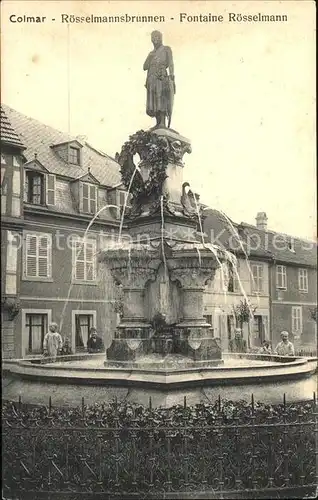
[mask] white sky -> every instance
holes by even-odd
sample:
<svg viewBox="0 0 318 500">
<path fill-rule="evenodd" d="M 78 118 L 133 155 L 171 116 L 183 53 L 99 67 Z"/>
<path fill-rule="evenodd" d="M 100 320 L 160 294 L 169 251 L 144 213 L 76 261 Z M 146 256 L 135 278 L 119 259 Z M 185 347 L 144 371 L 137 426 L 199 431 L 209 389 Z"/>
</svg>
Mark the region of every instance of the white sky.
<svg viewBox="0 0 318 500">
<path fill-rule="evenodd" d="M 270 229 L 310 238 L 316 238 L 315 165 L 315 4 L 310 1 L 241 1 L 235 2 L 158 1 L 153 2 L 135 1 L 76 1 L 48 2 L 3 0 L 2 5 L 2 102 L 57 129 L 69 132 L 73 135 L 85 135 L 91 144 L 114 156 L 129 135 L 142 128 L 147 129 L 155 123 L 145 113 L 145 75 L 141 67 L 151 47 L 150 34 L 153 29 L 162 30 L 165 44 L 171 46 L 174 58 L 177 91 L 171 127 L 191 140 L 193 152 L 185 157 L 184 177 L 201 196 L 201 200 L 216 209 L 220 209 L 237 222 L 244 221 L 254 224 L 257 211 L 267 211 Z M 181 12 L 194 15 L 210 13 L 226 15 L 230 12 L 248 14 L 288 14 L 288 23 L 180 23 L 177 15 Z M 61 13 L 80 15 L 160 14 L 166 16 L 167 22 L 158 24 L 61 24 Z M 48 16 L 45 24 L 9 23 L 10 14 Z"/>
</svg>

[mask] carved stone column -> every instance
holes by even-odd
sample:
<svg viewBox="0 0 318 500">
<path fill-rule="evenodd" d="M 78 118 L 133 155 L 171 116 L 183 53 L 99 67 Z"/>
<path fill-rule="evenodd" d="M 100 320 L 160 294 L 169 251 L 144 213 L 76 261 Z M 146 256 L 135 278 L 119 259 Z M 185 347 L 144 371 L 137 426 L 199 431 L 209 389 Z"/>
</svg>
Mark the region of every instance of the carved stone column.
<svg viewBox="0 0 318 500">
<path fill-rule="evenodd" d="M 195 324 L 197 323 L 202 324 L 203 320 L 203 296 L 204 288 L 183 288 L 183 323 Z"/>
<path fill-rule="evenodd" d="M 137 288 L 123 288 L 124 295 L 123 302 L 123 312 L 122 322 L 123 324 L 136 322 L 138 323 L 145 322 L 144 313 L 144 293 L 143 289 Z"/>
<path fill-rule="evenodd" d="M 143 266 L 146 264 L 133 261 L 126 265 L 126 262 L 124 266 L 116 265 L 112 261 L 110 271 L 112 275 L 118 282 L 122 284 L 124 296 L 123 299 L 123 315 L 121 323 L 119 327 L 125 326 L 132 323 L 147 323 L 146 316 L 144 309 L 144 292 L 147 281 L 155 281 L 157 270 L 154 268 Z"/>
<path fill-rule="evenodd" d="M 176 341 L 180 353 L 198 362 L 208 361 L 212 364 L 219 364 L 221 359 L 221 348 L 211 336 L 209 326 L 203 317 L 203 297 L 205 284 L 214 277 L 216 271 L 213 259 L 207 259 L 199 268 L 199 263 L 189 256 L 188 260 L 180 261 L 169 261 L 170 266 L 174 268 L 170 272 L 171 280 L 177 280 L 181 284 L 183 297 L 183 317 L 176 329 Z"/>
<path fill-rule="evenodd" d="M 198 267 L 193 268 L 183 265 L 179 267 L 175 267 L 178 264 L 174 264 L 174 269 L 171 272 L 171 281 L 177 281 L 181 284 L 183 296 L 183 319 L 180 325 L 183 324 L 194 325 L 205 325 L 206 323 L 203 317 L 203 296 L 205 285 L 208 280 L 212 279 L 215 273 L 215 269 L 207 267 L 198 268 Z"/>
<path fill-rule="evenodd" d="M 146 256 L 141 249 L 138 255 L 133 248 L 133 252 L 119 251 L 119 257 L 114 253 L 109 252 L 108 261 L 108 266 L 114 279 L 123 286 L 123 316 L 120 323 L 117 328 L 111 345 L 107 350 L 107 364 L 125 364 L 135 361 L 139 355 L 147 353 L 149 342 L 150 325 L 146 318 L 144 299 L 145 288 L 148 281 L 155 281 L 160 262 L 150 251 Z"/>
</svg>

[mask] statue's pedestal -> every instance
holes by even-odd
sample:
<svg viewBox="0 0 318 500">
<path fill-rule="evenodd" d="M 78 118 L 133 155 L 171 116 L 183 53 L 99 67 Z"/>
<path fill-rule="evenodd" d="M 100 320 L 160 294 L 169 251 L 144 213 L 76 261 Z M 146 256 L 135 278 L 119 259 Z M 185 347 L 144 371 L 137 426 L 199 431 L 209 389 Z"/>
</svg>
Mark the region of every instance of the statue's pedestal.
<svg viewBox="0 0 318 500">
<path fill-rule="evenodd" d="M 165 140 L 169 149 L 169 162 L 167 166 L 167 178 L 163 186 L 163 194 L 168 196 L 170 202 L 174 205 L 176 210 L 181 208 L 181 201 L 183 181 L 183 172 L 184 164 L 182 160 L 185 153 L 191 153 L 191 145 L 190 140 L 182 136 L 176 132 L 169 129 L 157 129 L 153 132 L 156 134 L 164 140 Z"/>
<path fill-rule="evenodd" d="M 168 202 L 173 215 L 182 217 L 184 208 L 181 201 L 183 190 L 183 167 L 184 169 L 183 157 L 185 153 L 191 153 L 191 145 L 189 139 L 170 129 L 164 128 L 153 129 L 153 134 L 159 137 L 166 153 L 168 158 L 168 163 L 166 167 L 166 173 L 167 177 L 161 188 L 162 194 Z M 161 200 L 158 194 L 156 200 L 150 199 L 144 203 L 141 216 L 145 217 L 150 216 L 154 205 Z M 147 182 L 149 178 L 150 166 L 146 161 L 141 161 L 139 167 L 144 182 Z"/>
</svg>

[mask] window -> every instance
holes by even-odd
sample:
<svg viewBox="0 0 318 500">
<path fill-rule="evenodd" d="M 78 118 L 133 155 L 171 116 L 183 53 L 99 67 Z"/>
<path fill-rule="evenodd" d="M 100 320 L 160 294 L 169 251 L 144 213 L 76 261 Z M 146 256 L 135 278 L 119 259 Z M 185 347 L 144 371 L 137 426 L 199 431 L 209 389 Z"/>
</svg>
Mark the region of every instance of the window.
<svg viewBox="0 0 318 500">
<path fill-rule="evenodd" d="M 81 183 L 82 191 L 82 197 L 81 201 L 82 211 L 85 213 L 91 213 L 95 214 L 96 213 L 97 201 L 97 186 L 86 183 Z"/>
<path fill-rule="evenodd" d="M 72 249 L 73 253 L 73 280 L 77 281 L 94 282 L 96 279 L 96 241 L 94 240 L 85 241 L 81 239 L 73 239 L 73 245 Z"/>
<path fill-rule="evenodd" d="M 43 343 L 44 337 L 46 333 L 48 325 L 48 318 L 47 314 L 25 314 L 25 326 L 27 334 L 28 342 L 28 347 L 27 349 L 29 353 L 41 353 L 43 349 Z"/>
<path fill-rule="evenodd" d="M 69 161 L 71 164 L 80 165 L 80 149 L 75 147 L 70 146 L 69 149 Z"/>
<path fill-rule="evenodd" d="M 260 347 L 262 343 L 265 338 L 264 331 L 263 317 L 260 315 L 254 315 L 252 322 L 252 342 L 254 347 Z"/>
<path fill-rule="evenodd" d="M 227 291 L 232 293 L 238 291 L 239 287 L 238 264 L 236 265 L 236 269 L 235 269 L 233 264 L 229 262 L 228 267 L 228 287 Z"/>
<path fill-rule="evenodd" d="M 296 306 L 292 307 L 292 333 L 298 335 L 300 335 L 302 332 L 302 310 L 301 306 Z"/>
<path fill-rule="evenodd" d="M 255 264 L 251 266 L 252 274 L 252 289 L 253 293 L 259 293 L 263 291 L 263 280 L 264 282 L 263 275 L 263 266 L 261 265 Z"/>
<path fill-rule="evenodd" d="M 25 171 L 24 201 L 31 204 L 42 205 L 46 204 L 51 205 L 55 205 L 55 175 L 51 174 L 44 175 L 38 172 L 30 171 Z"/>
<path fill-rule="evenodd" d="M 25 180 L 25 186 L 24 201 L 31 204 L 39 205 L 43 205 L 45 201 L 44 190 L 44 175 L 37 172 L 30 171 L 26 171 Z"/>
<path fill-rule="evenodd" d="M 89 336 L 89 330 L 94 326 L 94 318 L 93 314 L 75 314 L 75 346 L 76 350 L 81 350 L 86 349 Z"/>
<path fill-rule="evenodd" d="M 276 270 L 276 285 L 277 289 L 281 289 L 286 290 L 287 288 L 287 280 L 286 267 L 282 265 L 277 265 Z"/>
<path fill-rule="evenodd" d="M 308 292 L 308 273 L 307 269 L 299 269 L 298 272 L 298 276 L 299 290 L 303 292 Z"/>
<path fill-rule="evenodd" d="M 24 278 L 31 279 L 37 279 L 52 278 L 52 235 L 43 233 L 30 233 L 25 235 L 24 270 Z"/>
</svg>

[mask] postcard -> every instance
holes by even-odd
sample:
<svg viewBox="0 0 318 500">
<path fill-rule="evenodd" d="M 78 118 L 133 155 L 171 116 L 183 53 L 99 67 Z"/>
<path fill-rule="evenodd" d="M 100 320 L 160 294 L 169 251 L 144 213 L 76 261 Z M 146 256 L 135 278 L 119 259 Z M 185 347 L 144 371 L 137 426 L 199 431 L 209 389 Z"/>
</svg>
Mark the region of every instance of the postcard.
<svg viewBox="0 0 318 500">
<path fill-rule="evenodd" d="M 33 1 L 4 0 L 1 5 L 2 50 L 1 65 L 1 317 L 3 400 L 3 499 L 188 498 L 314 498 L 316 491 L 315 433 L 317 372 L 317 277 L 315 64 L 315 4 L 311 1 L 220 0 L 123 1 Z"/>
</svg>

